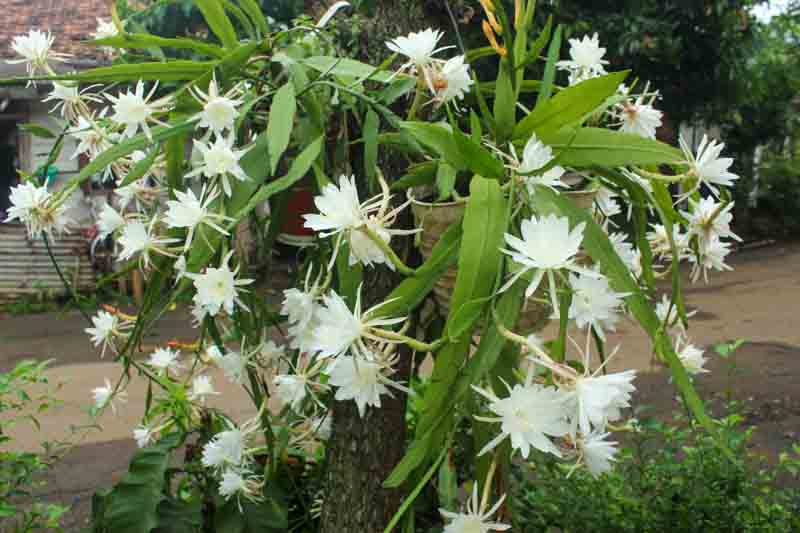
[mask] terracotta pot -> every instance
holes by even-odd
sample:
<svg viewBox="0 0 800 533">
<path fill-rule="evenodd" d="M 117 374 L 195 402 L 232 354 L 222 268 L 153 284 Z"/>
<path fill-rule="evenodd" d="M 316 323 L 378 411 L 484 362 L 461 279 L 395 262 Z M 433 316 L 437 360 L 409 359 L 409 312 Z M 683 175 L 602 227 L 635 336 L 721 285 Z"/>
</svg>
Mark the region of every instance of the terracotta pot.
<svg viewBox="0 0 800 533">
<path fill-rule="evenodd" d="M 423 258 L 427 260 L 431 255 L 433 248 L 450 225 L 460 222 L 466 207 L 466 202 L 455 202 L 433 203 L 418 200 L 409 195 L 413 212 L 417 226 L 422 228 L 419 246 Z M 545 326 L 552 312 L 551 305 L 528 299 L 524 305 L 515 328 L 518 333 L 525 334 L 537 332 Z M 443 316 L 447 316 L 457 276 L 457 268 L 454 264 L 439 278 L 433 289 L 433 294 Z M 596 195 L 596 189 L 564 192 L 580 209 L 591 209 Z M 543 282 L 534 294 L 535 298 L 549 301 L 546 282 Z"/>
</svg>

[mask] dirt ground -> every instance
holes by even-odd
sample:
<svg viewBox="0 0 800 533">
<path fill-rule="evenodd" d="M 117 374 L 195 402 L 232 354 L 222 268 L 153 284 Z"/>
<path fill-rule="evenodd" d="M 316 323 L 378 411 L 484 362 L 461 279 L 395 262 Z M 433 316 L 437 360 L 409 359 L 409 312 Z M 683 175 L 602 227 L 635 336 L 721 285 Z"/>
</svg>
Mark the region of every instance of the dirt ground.
<svg viewBox="0 0 800 533">
<path fill-rule="evenodd" d="M 745 403 L 746 423 L 757 426 L 753 445 L 755 450 L 773 458 L 797 442 L 800 435 L 800 264 L 800 243 L 788 243 L 741 251 L 733 259 L 734 272 L 714 274 L 711 283 L 688 286 L 685 291 L 689 308 L 698 310 L 690 325 L 690 337 L 694 343 L 707 349 L 710 373 L 697 377 L 695 384 L 713 412 L 729 397 Z M 98 354 L 82 331 L 85 326 L 79 313 L 33 315 L 18 317 L 0 316 L 0 371 L 6 371 L 21 359 L 55 359 L 50 378 L 64 383 L 60 395 L 65 404 L 41 418 L 41 431 L 22 425 L 11 435 L 17 449 L 37 451 L 40 440 L 67 438 L 69 426 L 87 424 L 86 408 L 90 402 L 90 389 L 101 384 L 104 377 L 115 378 L 119 369 L 113 362 L 98 360 Z M 135 446 L 130 437 L 131 428 L 139 422 L 146 388 L 143 382 L 134 380 L 128 389 L 129 401 L 116 417 L 106 414 L 99 422 L 103 429 L 83 432 L 79 443 L 52 469 L 47 489 L 41 494 L 48 500 L 74 506 L 66 521 L 67 531 L 77 531 L 85 522 L 94 490 L 111 485 L 124 473 Z M 664 370 L 653 363 L 648 340 L 633 323 L 625 323 L 610 339 L 610 345 L 621 344 L 620 353 L 611 365 L 612 369 L 635 368 L 639 370 L 637 403 L 653 405 L 652 414 L 667 416 L 676 408 L 675 393 Z M 194 334 L 184 309 L 170 312 L 146 341 L 153 346 L 172 338 L 191 339 Z M 241 391 L 224 386 L 225 379 L 218 375 L 214 381 L 223 392 L 217 403 L 236 418 L 248 416 L 247 400 Z M 715 355 L 712 346 L 736 339 L 749 340 L 728 362 Z"/>
</svg>

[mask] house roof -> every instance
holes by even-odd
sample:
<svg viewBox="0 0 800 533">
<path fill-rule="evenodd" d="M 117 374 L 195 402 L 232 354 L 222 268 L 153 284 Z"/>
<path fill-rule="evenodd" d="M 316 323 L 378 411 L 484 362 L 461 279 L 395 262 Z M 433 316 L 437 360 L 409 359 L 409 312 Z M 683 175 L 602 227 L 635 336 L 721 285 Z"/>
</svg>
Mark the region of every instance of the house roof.
<svg viewBox="0 0 800 533">
<path fill-rule="evenodd" d="M 53 47 L 55 51 L 74 56 L 68 63 L 75 67 L 95 65 L 104 62 L 103 53 L 97 48 L 83 44 L 79 41 L 92 39 L 91 34 L 96 30 L 98 18 L 110 20 L 111 13 L 108 0 L 3 0 L 0 18 L 0 58 L 11 58 L 15 56 L 10 44 L 15 36 L 27 33 L 31 28 L 51 32 L 55 39 Z"/>
</svg>

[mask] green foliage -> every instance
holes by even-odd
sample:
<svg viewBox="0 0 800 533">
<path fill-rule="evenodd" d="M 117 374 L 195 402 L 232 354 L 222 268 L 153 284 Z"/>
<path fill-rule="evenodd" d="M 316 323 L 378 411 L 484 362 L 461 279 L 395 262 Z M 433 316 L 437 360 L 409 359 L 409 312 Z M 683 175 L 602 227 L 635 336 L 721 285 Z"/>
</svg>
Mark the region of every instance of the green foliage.
<svg viewBox="0 0 800 533">
<path fill-rule="evenodd" d="M 759 170 L 759 184 L 756 199 L 757 213 L 777 222 L 777 227 L 769 227 L 769 233 L 774 234 L 776 229 L 780 233 L 793 234 L 800 230 L 800 197 L 797 193 L 800 189 L 800 160 L 785 158 L 776 158 L 765 163 Z"/>
<path fill-rule="evenodd" d="M 741 418 L 733 414 L 717 422 L 723 437 L 738 459 L 735 463 L 728 460 L 704 431 L 684 426 L 685 418 L 678 415 L 670 424 L 651 419 L 642 420 L 635 433 L 627 438 L 614 470 L 595 479 L 582 469 L 568 475 L 565 467 L 546 460 L 533 473 L 519 472 L 520 488 L 512 499 L 516 523 L 513 530 L 528 533 L 557 529 L 565 532 L 610 533 L 729 531 L 748 533 L 780 533 L 797 530 L 800 525 L 800 490 L 781 486 L 798 462 L 786 454 L 780 465 L 763 464 L 747 449 L 752 428 L 744 430 L 739 427 Z"/>
</svg>

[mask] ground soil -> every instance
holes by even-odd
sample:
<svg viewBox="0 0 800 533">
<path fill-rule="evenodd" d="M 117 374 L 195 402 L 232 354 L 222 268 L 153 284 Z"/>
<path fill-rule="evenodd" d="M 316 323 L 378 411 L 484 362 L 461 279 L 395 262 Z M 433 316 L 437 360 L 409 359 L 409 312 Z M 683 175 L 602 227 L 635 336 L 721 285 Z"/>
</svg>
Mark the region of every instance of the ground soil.
<svg viewBox="0 0 800 533">
<path fill-rule="evenodd" d="M 710 372 L 695 379 L 697 388 L 713 412 L 718 412 L 724 402 L 732 398 L 743 403 L 746 423 L 757 426 L 752 449 L 773 459 L 799 440 L 800 432 L 800 243 L 784 243 L 740 251 L 733 259 L 734 272 L 714 274 L 711 283 L 686 286 L 687 306 L 698 311 L 691 322 L 690 335 L 694 343 L 707 349 Z M 51 380 L 65 383 L 59 393 L 65 404 L 41 417 L 41 430 L 21 425 L 12 435 L 16 448 L 37 452 L 40 440 L 77 439 L 77 443 L 47 476 L 48 486 L 42 494 L 47 500 L 74 506 L 66 520 L 67 531 L 77 531 L 86 523 L 93 491 L 113 484 L 124 472 L 135 445 L 130 438 L 131 428 L 138 423 L 146 390 L 144 382 L 134 379 L 128 389 L 128 406 L 113 417 L 109 412 L 98 421 L 103 430 L 86 430 L 70 436 L 68 428 L 88 423 L 85 407 L 90 403 L 90 389 L 101 384 L 104 377 L 115 378 L 119 367 L 108 360 L 102 361 L 82 331 L 86 326 L 78 313 L 18 316 L 0 316 L 0 372 L 8 369 L 21 359 L 54 359 Z M 652 359 L 649 341 L 633 323 L 624 323 L 609 340 L 610 345 L 621 344 L 620 353 L 610 365 L 612 369 L 633 368 L 639 369 L 637 403 L 652 405 L 651 413 L 667 418 L 678 406 L 667 373 Z M 190 327 L 186 310 L 179 308 L 169 313 L 145 342 L 152 347 L 171 339 L 191 340 L 197 332 Z M 250 415 L 247 399 L 241 391 L 225 385 L 221 375 L 215 381 L 223 391 L 216 403 L 238 419 Z M 749 341 L 728 361 L 714 354 L 713 345 L 741 338 Z"/>
</svg>

